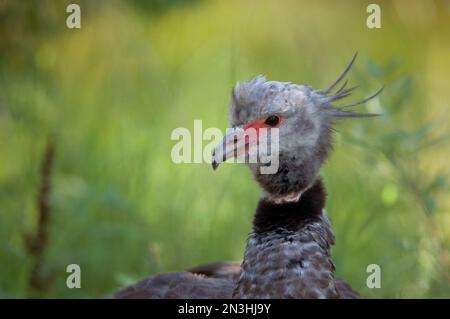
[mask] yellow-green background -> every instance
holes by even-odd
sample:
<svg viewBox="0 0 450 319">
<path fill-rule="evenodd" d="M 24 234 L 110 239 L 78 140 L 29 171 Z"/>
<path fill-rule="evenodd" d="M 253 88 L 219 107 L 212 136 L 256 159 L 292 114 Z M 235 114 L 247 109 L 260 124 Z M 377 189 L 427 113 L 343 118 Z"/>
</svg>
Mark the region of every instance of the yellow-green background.
<svg viewBox="0 0 450 319">
<path fill-rule="evenodd" d="M 269 79 L 305 83 L 317 88 L 324 88 L 337 77 L 357 49 L 360 55 L 348 78 L 361 87 L 349 101 L 364 97 L 385 84 L 383 95 L 361 109 L 383 113 L 382 118 L 344 121 L 336 127 L 335 151 L 322 171 L 329 194 L 327 206 L 338 239 L 333 251 L 337 272 L 366 297 L 450 297 L 450 205 L 448 181 L 450 82 L 450 1 L 381 1 L 382 29 L 366 28 L 366 6 L 373 1 L 89 1 L 0 1 L 0 297 L 105 297 L 121 286 L 157 272 L 181 270 L 194 265 L 217 260 L 240 260 L 260 191 L 245 166 L 225 165 L 214 173 L 208 164 L 174 164 L 170 159 L 172 130 L 177 127 L 193 128 L 194 119 L 202 119 L 204 127 L 226 128 L 230 89 L 237 80 L 264 73 Z M 27 250 L 23 238 L 35 234 L 38 217 L 36 199 L 41 181 L 40 168 L 47 139 L 55 140 L 55 159 L 51 181 L 49 236 L 38 276 L 47 280 L 38 290 L 28 284 L 34 259 Z M 70 30 L 65 27 L 66 5 L 72 2 L 81 4 L 82 28 Z M 73 262 L 82 266 L 82 289 L 67 289 L 65 267 Z M 366 266 L 375 263 L 382 267 L 382 288 L 366 288 Z"/>
</svg>

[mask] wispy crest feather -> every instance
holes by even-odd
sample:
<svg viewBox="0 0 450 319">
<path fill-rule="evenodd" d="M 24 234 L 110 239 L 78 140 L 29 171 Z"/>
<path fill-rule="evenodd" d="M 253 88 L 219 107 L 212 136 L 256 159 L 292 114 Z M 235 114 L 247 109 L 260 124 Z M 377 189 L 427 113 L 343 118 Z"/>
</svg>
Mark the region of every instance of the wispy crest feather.
<svg viewBox="0 0 450 319">
<path fill-rule="evenodd" d="M 334 93 L 330 94 L 337 85 L 343 80 L 350 70 L 354 63 L 356 59 L 358 52 L 355 52 L 350 62 L 344 71 L 333 84 L 332 84 L 325 90 L 319 91 L 317 92 L 325 96 L 325 101 L 331 105 L 327 108 L 327 110 L 331 116 L 339 118 L 360 117 L 368 117 L 377 116 L 381 114 L 367 113 L 359 113 L 346 110 L 349 108 L 364 104 L 378 96 L 384 89 L 383 85 L 378 91 L 366 98 L 360 101 L 351 104 L 332 107 L 331 104 L 333 102 L 344 98 L 352 94 L 352 92 L 359 86 L 355 86 L 347 89 L 348 80 L 345 80 L 342 86 Z"/>
</svg>

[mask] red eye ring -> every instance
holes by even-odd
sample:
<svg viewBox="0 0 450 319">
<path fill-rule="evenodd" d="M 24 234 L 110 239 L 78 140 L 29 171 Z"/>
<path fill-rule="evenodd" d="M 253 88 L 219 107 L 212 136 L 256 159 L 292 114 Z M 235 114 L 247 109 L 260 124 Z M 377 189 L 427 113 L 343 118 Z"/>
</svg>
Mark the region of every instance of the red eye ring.
<svg viewBox="0 0 450 319">
<path fill-rule="evenodd" d="M 272 116 L 267 117 L 265 121 L 264 120 L 264 124 L 270 127 L 274 127 L 278 125 L 280 122 L 280 117 L 275 115 L 270 115 Z"/>
</svg>

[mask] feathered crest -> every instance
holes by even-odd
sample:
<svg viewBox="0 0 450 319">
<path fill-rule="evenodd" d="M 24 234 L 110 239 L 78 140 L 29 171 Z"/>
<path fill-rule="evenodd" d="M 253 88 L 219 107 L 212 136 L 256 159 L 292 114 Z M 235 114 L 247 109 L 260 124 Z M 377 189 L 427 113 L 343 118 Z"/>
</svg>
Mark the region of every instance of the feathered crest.
<svg viewBox="0 0 450 319">
<path fill-rule="evenodd" d="M 345 80 L 342 86 L 334 93 L 330 95 L 333 90 L 345 77 L 351 68 L 357 56 L 358 52 L 355 52 L 349 64 L 344 71 L 334 83 L 324 91 L 319 91 L 317 92 L 325 96 L 326 102 L 330 103 L 344 98 L 350 95 L 358 86 L 347 88 L 348 80 Z M 347 109 L 360 105 L 364 104 L 376 97 L 383 91 L 384 87 L 382 86 L 378 91 L 366 98 L 362 100 L 355 103 L 333 107 L 328 108 L 328 110 L 333 117 L 343 118 L 348 117 L 368 117 L 377 116 L 381 114 L 367 113 L 358 113 L 351 111 L 347 110 Z"/>
<path fill-rule="evenodd" d="M 248 81 L 242 82 L 238 82 L 232 90 L 232 99 L 233 105 L 237 108 L 243 105 L 247 105 L 261 98 L 261 94 L 264 92 L 264 88 L 267 83 L 266 78 L 262 75 L 258 75 Z"/>
</svg>

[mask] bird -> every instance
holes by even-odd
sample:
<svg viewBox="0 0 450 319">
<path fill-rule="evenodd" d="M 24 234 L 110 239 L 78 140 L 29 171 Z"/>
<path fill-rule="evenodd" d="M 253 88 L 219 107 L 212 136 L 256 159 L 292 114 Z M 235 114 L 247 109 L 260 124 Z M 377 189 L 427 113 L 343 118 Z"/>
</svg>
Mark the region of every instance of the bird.
<svg viewBox="0 0 450 319">
<path fill-rule="evenodd" d="M 242 262 L 219 262 L 198 266 L 184 271 L 155 275 L 116 292 L 112 298 L 220 298 L 257 299 L 261 298 L 278 299 L 333 299 L 360 298 L 359 294 L 343 280 L 336 277 L 330 249 L 336 240 L 326 210 L 326 190 L 319 172 L 332 150 L 333 125 L 340 119 L 373 117 L 379 114 L 355 112 L 353 108 L 366 103 L 379 95 L 383 87 L 365 99 L 347 105 L 335 105 L 337 101 L 350 96 L 357 87 L 347 88 L 348 80 L 344 81 L 357 56 L 357 51 L 343 72 L 328 88 L 317 90 L 308 85 L 301 85 L 290 82 L 270 81 L 260 75 L 246 81 L 237 83 L 231 94 L 229 120 L 232 128 L 215 149 L 211 160 L 214 171 L 222 163 L 241 154 L 246 159 L 263 143 L 262 132 L 277 132 L 277 170 L 271 173 L 262 173 L 271 163 L 259 161 L 245 162 L 262 191 L 253 220 L 253 227 L 248 237 Z M 267 147 L 263 155 L 271 155 L 272 148 Z M 245 134 L 250 130 L 254 130 L 257 134 Z"/>
</svg>

